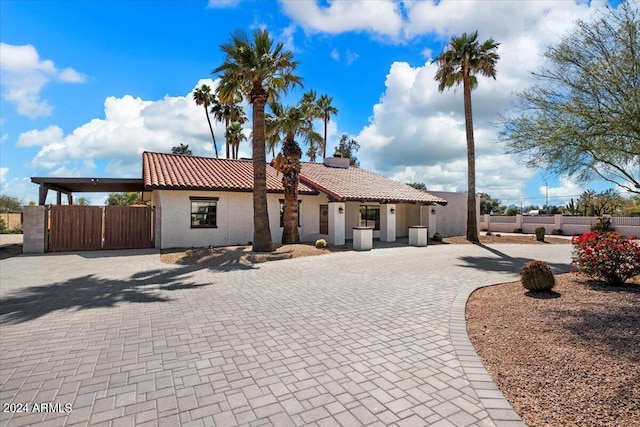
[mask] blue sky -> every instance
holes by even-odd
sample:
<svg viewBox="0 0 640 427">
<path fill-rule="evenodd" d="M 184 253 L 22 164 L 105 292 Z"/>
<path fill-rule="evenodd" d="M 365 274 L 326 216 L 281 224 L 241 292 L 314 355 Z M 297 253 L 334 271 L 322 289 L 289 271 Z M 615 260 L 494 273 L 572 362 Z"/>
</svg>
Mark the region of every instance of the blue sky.
<svg viewBox="0 0 640 427">
<path fill-rule="evenodd" d="M 478 30 L 482 40 L 492 37 L 501 43 L 497 80 L 481 79 L 473 98 L 477 159 L 477 191 L 488 193 L 508 204 L 544 204 L 547 188 L 551 204 L 562 204 L 589 188 L 609 188 L 595 182 L 584 187 L 566 178 L 546 176 L 543 172 L 526 169 L 504 153 L 497 143 L 496 119 L 508 109 L 512 93 L 527 86 L 545 48 L 570 30 L 575 19 L 586 19 L 605 2 L 472 0 L 406 1 L 395 0 L 305 1 L 200 0 L 178 1 L 23 1 L 1 0 L 0 5 L 0 92 L 0 192 L 21 198 L 26 203 L 37 198 L 37 186 L 29 181 L 31 176 L 140 177 L 142 151 L 170 152 L 171 147 L 184 142 L 198 155 L 214 155 L 204 111 L 192 102 L 192 90 L 201 83 L 217 84 L 210 72 L 224 61 L 219 47 L 237 28 L 250 32 L 262 26 L 294 53 L 305 88 L 293 91 L 283 101 L 294 104 L 308 88 L 332 96 L 339 113 L 330 121 L 329 153 L 343 132 L 359 141 L 361 166 L 403 182 L 424 182 L 430 190 L 466 191 L 466 158 L 462 90 L 438 93 L 431 58 L 440 53 L 452 35 Z M 217 124 L 214 131 L 219 143 L 225 139 L 223 125 Z M 244 142 L 239 155 L 250 157 L 250 145 Z M 104 195 L 86 194 L 95 203 L 102 203 Z"/>
</svg>

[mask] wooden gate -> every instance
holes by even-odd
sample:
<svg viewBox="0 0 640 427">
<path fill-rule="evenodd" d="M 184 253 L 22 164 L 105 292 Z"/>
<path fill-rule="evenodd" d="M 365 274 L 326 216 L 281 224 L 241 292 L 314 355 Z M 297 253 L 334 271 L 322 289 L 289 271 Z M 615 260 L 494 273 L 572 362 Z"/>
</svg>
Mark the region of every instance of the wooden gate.
<svg viewBox="0 0 640 427">
<path fill-rule="evenodd" d="M 153 237 L 153 209 L 147 206 L 135 207 L 108 206 L 104 207 L 92 206 L 50 205 L 47 212 L 48 242 L 47 250 L 51 252 L 70 251 L 82 251 L 108 249 L 123 249 L 150 248 L 154 246 Z"/>
</svg>

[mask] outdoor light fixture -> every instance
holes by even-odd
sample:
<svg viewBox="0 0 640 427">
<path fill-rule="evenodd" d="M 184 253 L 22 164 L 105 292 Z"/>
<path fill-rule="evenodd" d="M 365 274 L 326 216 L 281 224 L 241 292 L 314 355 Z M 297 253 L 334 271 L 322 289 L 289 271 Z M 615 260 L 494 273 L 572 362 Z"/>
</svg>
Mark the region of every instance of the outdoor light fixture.
<svg viewBox="0 0 640 427">
<path fill-rule="evenodd" d="M 390 214 L 395 214 L 395 208 L 391 208 L 390 210 Z"/>
<path fill-rule="evenodd" d="M 338 208 L 338 213 L 341 214 L 345 213 L 344 212 L 344 209 L 341 207 Z"/>
<path fill-rule="evenodd" d="M 431 214 L 435 215 L 436 213 L 436 209 L 434 208 L 431 209 Z"/>
</svg>

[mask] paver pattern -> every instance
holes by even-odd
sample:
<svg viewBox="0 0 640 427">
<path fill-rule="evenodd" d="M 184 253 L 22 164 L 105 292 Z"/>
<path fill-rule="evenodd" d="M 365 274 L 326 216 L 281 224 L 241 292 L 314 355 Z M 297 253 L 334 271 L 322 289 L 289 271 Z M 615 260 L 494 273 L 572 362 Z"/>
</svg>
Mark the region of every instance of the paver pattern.
<svg viewBox="0 0 640 427">
<path fill-rule="evenodd" d="M 567 270 L 570 259 L 570 245 L 442 245 L 423 248 L 405 247 L 311 257 L 226 269 L 161 264 L 156 251 L 123 251 L 23 256 L 0 261 L 0 401 L 3 405 L 45 403 L 51 412 L 10 413 L 2 411 L 0 423 L 9 426 L 162 426 L 303 425 L 328 426 L 388 425 L 405 426 L 463 426 L 524 425 L 484 370 L 467 337 L 463 310 L 468 296 L 478 286 L 514 280 L 521 266 L 532 258 L 545 260 L 558 270 Z"/>
</svg>

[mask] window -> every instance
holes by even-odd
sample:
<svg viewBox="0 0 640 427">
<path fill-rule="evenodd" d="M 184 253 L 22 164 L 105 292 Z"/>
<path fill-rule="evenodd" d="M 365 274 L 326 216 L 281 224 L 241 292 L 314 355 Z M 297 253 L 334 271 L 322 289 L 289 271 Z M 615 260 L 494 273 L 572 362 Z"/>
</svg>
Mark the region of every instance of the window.
<svg viewBox="0 0 640 427">
<path fill-rule="evenodd" d="M 218 198 L 190 197 L 191 205 L 191 228 L 217 228 L 217 204 Z"/>
<path fill-rule="evenodd" d="M 372 227 L 376 230 L 380 230 L 380 210 L 379 206 L 371 206 L 362 205 L 360 208 L 360 227 Z"/>
<path fill-rule="evenodd" d="M 280 220 L 280 227 L 284 227 L 284 199 L 279 199 L 280 205 L 279 212 Z M 298 199 L 298 211 L 297 213 L 298 227 L 300 227 L 300 205 L 302 201 Z"/>
</svg>

